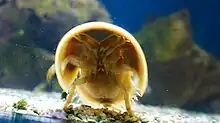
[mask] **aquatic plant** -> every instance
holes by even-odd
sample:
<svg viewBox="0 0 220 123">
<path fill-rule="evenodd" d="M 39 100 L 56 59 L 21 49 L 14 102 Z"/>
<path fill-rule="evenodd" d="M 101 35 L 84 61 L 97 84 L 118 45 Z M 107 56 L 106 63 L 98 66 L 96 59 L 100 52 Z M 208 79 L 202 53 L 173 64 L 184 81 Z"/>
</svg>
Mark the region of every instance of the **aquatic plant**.
<svg viewBox="0 0 220 123">
<path fill-rule="evenodd" d="M 25 110 L 27 108 L 28 104 L 26 100 L 24 99 L 22 99 L 17 102 L 13 104 L 13 107 L 17 109 L 22 110 L 20 109 Z"/>
</svg>

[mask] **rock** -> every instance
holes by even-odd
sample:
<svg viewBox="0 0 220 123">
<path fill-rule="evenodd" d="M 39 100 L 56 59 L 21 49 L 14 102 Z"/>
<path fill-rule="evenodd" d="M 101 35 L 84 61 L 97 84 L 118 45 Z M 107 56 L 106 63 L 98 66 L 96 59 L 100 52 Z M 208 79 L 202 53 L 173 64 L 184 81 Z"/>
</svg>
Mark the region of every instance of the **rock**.
<svg viewBox="0 0 220 123">
<path fill-rule="evenodd" d="M 45 50 L 41 51 L 41 49 L 33 48 L 30 46 L 26 46 L 16 45 L 9 43 L 4 45 L 2 44 L 0 49 L 4 49 L 5 50 L 0 52 L 0 65 L 1 71 L 0 86 L 5 88 L 9 88 L 26 89 L 31 90 L 40 83 L 45 81 L 45 74 L 48 67 L 49 67 L 52 62 L 51 54 L 44 51 Z"/>
<path fill-rule="evenodd" d="M 139 40 L 143 47 L 147 57 L 149 64 L 149 84 L 151 89 L 151 93 L 146 93 L 144 97 L 140 99 L 144 104 L 163 105 L 168 105 L 178 107 L 184 107 L 185 105 L 192 104 L 192 105 L 203 101 L 210 96 L 218 94 L 219 96 L 219 91 L 220 83 L 218 82 L 220 74 L 219 70 L 219 62 L 210 54 L 205 51 L 201 48 L 193 41 L 190 26 L 189 19 L 189 15 L 186 10 L 182 10 L 173 14 L 168 17 L 162 17 L 157 19 L 153 22 L 144 26 L 135 36 Z M 208 105 L 204 105 L 204 107 L 208 108 Z"/>
<path fill-rule="evenodd" d="M 68 31 L 75 26 L 89 21 L 100 21 L 111 22 L 108 12 L 105 9 L 97 0 L 66 0 L 61 2 L 58 0 L 51 0 L 43 1 L 45 0 L 38 1 L 32 0 L 26 1 L 28 0 L 17 0 L 17 5 L 19 9 L 31 9 L 36 15 L 40 20 L 41 21 L 33 25 L 35 29 L 33 30 L 37 33 L 33 35 L 32 35 L 34 39 L 33 41 L 42 48 L 46 49 L 53 52 L 62 36 Z M 37 20 L 32 20 L 35 21 Z"/>
<path fill-rule="evenodd" d="M 188 14 L 186 10 L 182 10 L 182 11 L 174 13 L 171 15 L 167 17 L 160 17 L 154 21 L 143 26 L 141 30 L 138 33 L 134 34 L 142 46 L 145 52 L 148 59 L 158 61 L 168 61 L 174 59 L 180 58 L 184 56 L 186 56 L 190 53 L 194 46 L 194 43 L 191 38 L 190 25 L 188 18 Z"/>
<path fill-rule="evenodd" d="M 98 1 L 94 0 L 67 0 L 63 1 L 55 0 L 43 0 L 39 1 L 31 0 L 5 0 L 0 2 L 0 69 L 0 86 L 6 88 L 12 88 L 33 90 L 36 86 L 39 87 L 41 83 L 46 83 L 46 79 L 45 75 L 47 70 L 53 62 L 54 49 L 55 49 L 61 37 L 70 29 L 79 24 L 89 21 L 106 21 L 110 22 L 109 15 L 105 9 Z M 52 88 L 47 85 L 43 85 L 43 90 L 45 89 L 48 90 Z M 55 90 L 60 90 L 60 87 L 55 84 Z"/>
</svg>

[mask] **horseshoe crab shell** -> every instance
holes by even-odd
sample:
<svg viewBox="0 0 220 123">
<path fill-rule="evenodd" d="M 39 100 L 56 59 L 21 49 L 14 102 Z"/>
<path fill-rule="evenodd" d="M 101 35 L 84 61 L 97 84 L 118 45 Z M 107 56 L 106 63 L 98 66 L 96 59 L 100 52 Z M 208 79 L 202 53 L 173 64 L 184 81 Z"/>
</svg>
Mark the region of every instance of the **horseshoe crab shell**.
<svg viewBox="0 0 220 123">
<path fill-rule="evenodd" d="M 137 87 L 141 96 L 144 94 L 148 84 L 148 71 L 146 59 L 141 47 L 140 46 L 138 42 L 129 32 L 122 28 L 118 26 L 109 23 L 103 22 L 89 22 L 77 26 L 68 31 L 62 38 L 57 47 L 55 55 L 55 70 L 58 81 L 62 89 L 67 92 L 70 86 L 73 81 L 72 80 L 76 78 L 80 69 L 81 68 L 76 67 L 69 70 L 64 71 L 64 74 L 61 74 L 61 65 L 65 58 L 69 52 L 74 52 L 75 48 L 74 49 L 75 46 L 70 42 L 74 41 L 73 39 L 77 34 L 84 33 L 89 31 L 93 31 L 95 35 L 103 35 L 100 32 L 104 31 L 121 36 L 125 38 L 131 42 L 132 46 L 132 50 L 129 50 L 124 53 L 128 56 L 127 57 L 128 63 L 130 67 L 134 69 L 137 73 L 138 79 L 137 83 Z"/>
</svg>

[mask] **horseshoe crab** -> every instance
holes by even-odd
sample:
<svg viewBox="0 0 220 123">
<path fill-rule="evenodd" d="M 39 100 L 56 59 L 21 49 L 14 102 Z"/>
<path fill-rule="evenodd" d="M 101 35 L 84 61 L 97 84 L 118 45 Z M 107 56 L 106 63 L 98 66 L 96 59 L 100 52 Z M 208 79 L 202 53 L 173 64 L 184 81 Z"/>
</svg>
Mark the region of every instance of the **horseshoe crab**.
<svg viewBox="0 0 220 123">
<path fill-rule="evenodd" d="M 64 35 L 58 45 L 55 55 L 55 63 L 48 69 L 47 76 L 47 80 L 50 81 L 53 75 L 57 74 L 56 75 L 58 82 L 61 87 L 65 92 L 69 92 L 67 99 L 64 105 L 65 110 L 71 102 L 74 91 L 78 93 L 80 98 L 85 101 L 94 104 L 100 104 L 106 107 L 113 107 L 124 103 L 127 111 L 130 114 L 134 113 L 131 107 L 131 102 L 137 95 L 141 96 L 145 93 L 148 83 L 148 71 L 146 59 L 141 47 L 138 42 L 129 32 L 122 28 L 113 24 L 108 23 L 104 22 L 89 22 L 77 26 L 73 28 Z"/>
</svg>

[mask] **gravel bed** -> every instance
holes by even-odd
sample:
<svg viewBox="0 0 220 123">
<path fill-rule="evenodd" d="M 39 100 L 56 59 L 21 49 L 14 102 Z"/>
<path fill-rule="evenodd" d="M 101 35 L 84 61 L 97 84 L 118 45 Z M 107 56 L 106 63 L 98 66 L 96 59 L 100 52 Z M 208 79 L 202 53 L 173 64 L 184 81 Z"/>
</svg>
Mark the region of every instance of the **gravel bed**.
<svg viewBox="0 0 220 123">
<path fill-rule="evenodd" d="M 54 122 L 63 122 L 67 120 L 72 120 L 80 122 L 115 122 L 119 123 L 121 122 L 152 123 L 220 123 L 220 115 L 213 115 L 202 113 L 198 113 L 181 110 L 177 108 L 166 107 L 162 107 L 146 106 L 138 104 L 132 104 L 135 111 L 136 117 L 129 116 L 125 113 L 121 112 L 121 113 L 115 111 L 98 108 L 92 108 L 92 107 L 80 104 L 72 104 L 75 106 L 69 109 L 73 112 L 67 113 L 62 110 L 64 102 L 61 98 L 61 94 L 59 93 L 32 92 L 23 90 L 17 90 L 0 88 L 0 117 L 6 114 L 14 113 L 27 115 L 34 116 L 38 117 L 37 121 L 43 121 L 39 119 L 41 118 L 46 123 L 46 118 L 53 119 Z M 17 102 L 22 99 L 26 99 L 28 104 L 26 110 L 19 110 L 13 107 L 13 104 Z M 55 120 L 59 118 L 61 120 Z"/>
</svg>

